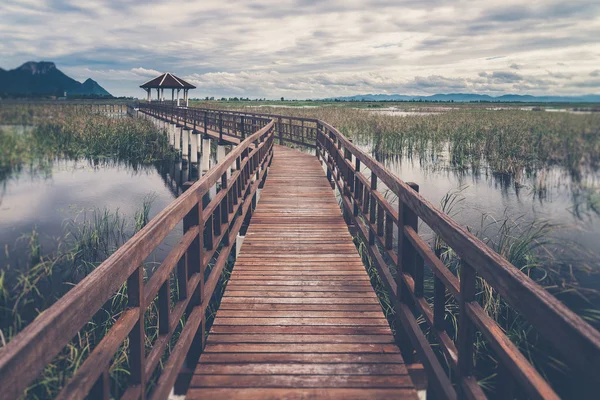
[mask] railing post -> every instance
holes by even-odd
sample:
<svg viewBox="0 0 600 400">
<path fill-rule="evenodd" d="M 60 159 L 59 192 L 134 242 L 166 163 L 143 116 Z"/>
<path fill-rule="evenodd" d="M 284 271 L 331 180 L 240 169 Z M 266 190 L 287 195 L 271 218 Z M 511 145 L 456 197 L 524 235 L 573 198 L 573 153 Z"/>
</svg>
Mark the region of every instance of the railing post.
<svg viewBox="0 0 600 400">
<path fill-rule="evenodd" d="M 145 311 L 142 307 L 144 282 L 143 281 L 143 266 L 139 266 L 127 280 L 128 307 L 138 308 L 139 312 L 138 320 L 129 334 L 129 355 L 130 377 L 130 386 L 140 386 L 140 399 L 145 399 L 145 334 L 144 319 Z"/>
<path fill-rule="evenodd" d="M 397 297 L 396 301 L 400 304 L 411 304 L 411 299 L 404 281 L 404 275 L 409 269 L 413 269 L 416 251 L 404 233 L 404 226 L 411 226 L 417 233 L 418 219 L 415 213 L 407 206 L 402 201 L 399 196 L 398 203 L 398 249 L 396 278 L 397 290 Z M 406 330 L 402 325 L 401 318 L 397 317 L 396 322 L 396 327 L 398 338 L 398 344 L 405 362 L 408 364 L 414 363 L 414 349 Z M 418 192 L 419 188 L 415 183 L 407 183 L 412 189 Z"/>
<path fill-rule="evenodd" d="M 221 113 L 219 113 L 219 145 L 221 145 L 223 141 L 223 114 Z"/>
<path fill-rule="evenodd" d="M 459 391 L 465 378 L 472 376 L 474 367 L 473 360 L 473 345 L 475 338 L 475 328 L 473 323 L 467 315 L 466 305 L 475 300 L 476 290 L 476 272 L 472 267 L 464 262 L 462 262 L 460 268 L 460 290 L 461 296 L 459 302 L 459 310 L 458 333 L 457 345 L 458 357 L 458 367 Z"/>
<path fill-rule="evenodd" d="M 108 366 L 106 366 L 105 369 L 95 383 L 88 395 L 88 399 L 93 400 L 110 400 L 110 376 L 108 372 Z"/>
<path fill-rule="evenodd" d="M 374 194 L 377 189 L 377 177 L 373 171 L 371 171 L 370 194 L 370 210 L 369 219 L 370 223 L 369 228 L 369 245 L 375 245 L 375 233 L 372 226 L 376 221 L 376 208 L 378 203 Z"/>
<path fill-rule="evenodd" d="M 221 178 L 221 190 L 225 190 L 227 195 L 222 199 L 219 207 L 221 212 L 221 223 L 225 223 L 229 222 L 229 212 L 230 206 L 229 204 L 230 192 L 228 189 L 228 185 L 227 172 L 224 172 Z M 226 231 L 223 240 L 225 246 L 229 245 L 229 236 Z"/>
<path fill-rule="evenodd" d="M 278 132 L 278 137 L 280 141 L 279 145 L 280 144 L 283 144 L 282 137 L 282 118 L 280 117 L 278 117 Z"/>
<path fill-rule="evenodd" d="M 361 167 L 361 163 L 359 159 L 355 158 L 354 192 L 353 214 L 356 218 L 359 214 L 359 202 L 362 196 L 362 183 L 359 177 Z"/>
</svg>

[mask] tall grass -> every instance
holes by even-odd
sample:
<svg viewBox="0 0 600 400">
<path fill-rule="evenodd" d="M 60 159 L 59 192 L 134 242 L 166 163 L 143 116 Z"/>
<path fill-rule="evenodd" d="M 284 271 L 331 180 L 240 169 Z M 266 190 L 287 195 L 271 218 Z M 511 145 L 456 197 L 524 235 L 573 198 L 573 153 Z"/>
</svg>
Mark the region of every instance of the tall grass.
<svg viewBox="0 0 600 400">
<path fill-rule="evenodd" d="M 446 112 L 438 112 L 427 115 L 401 116 L 386 115 L 375 112 L 345 107 L 289 108 L 262 107 L 258 109 L 253 107 L 235 107 L 222 104 L 218 106 L 238 109 L 248 112 L 260 112 L 321 119 L 329 122 L 358 143 L 369 147 L 380 156 L 402 155 L 427 161 L 432 154 L 445 156 L 450 166 L 458 168 L 484 167 L 495 173 L 506 174 L 517 177 L 528 171 L 555 165 L 566 168 L 576 177 L 580 175 L 585 167 L 600 168 L 600 114 L 582 114 L 536 112 L 514 109 L 506 110 L 456 109 Z"/>
<path fill-rule="evenodd" d="M 109 161 L 125 162 L 134 164 L 173 159 L 177 155 L 169 146 L 167 135 L 147 120 L 130 118 L 113 118 L 98 114 L 53 108 L 54 113 L 44 119 L 38 118 L 30 121 L 36 124 L 33 130 L 28 130 L 22 133 L 0 129 L 0 180 L 7 179 L 26 167 L 33 170 L 49 168 L 54 160 L 62 158 L 73 159 L 86 159 L 94 163 Z"/>
<path fill-rule="evenodd" d="M 3 347 L 31 322 L 64 295 L 147 223 L 153 198 L 148 196 L 133 219 L 129 219 L 117 210 L 95 209 L 90 212 L 82 212 L 75 218 L 64 223 L 64 234 L 57 239 L 56 248 L 51 251 L 43 249 L 40 245 L 39 234 L 36 230 L 18 239 L 26 244 L 27 265 L 14 270 L 7 265 L 0 272 L 0 335 Z M 43 399 L 54 397 L 116 321 L 127 304 L 126 289 L 124 285 L 80 331 L 77 335 L 46 368 L 25 394 L 27 398 Z M 113 378 L 113 392 L 119 393 L 127 377 L 127 342 L 115 355 L 110 371 Z M 157 313 L 156 306 L 152 305 L 147 311 L 146 329 L 148 344 L 156 337 Z M 174 287 L 173 299 L 177 294 Z"/>
<path fill-rule="evenodd" d="M 74 158 L 82 157 L 94 160 L 107 159 L 134 162 L 148 162 L 172 158 L 174 154 L 169 145 L 167 136 L 147 120 L 128 118 L 112 118 L 96 114 L 86 113 L 63 113 L 58 117 L 40 122 L 32 134 L 32 139 L 39 147 L 58 156 L 64 155 Z"/>
<path fill-rule="evenodd" d="M 74 218 L 65 222 L 63 235 L 57 239 L 56 248 L 50 252 L 40 246 L 40 234 L 36 230 L 18 239 L 26 245 L 27 265 L 14 270 L 7 266 L 0 272 L 0 352 L 15 336 L 90 273 L 136 233 L 148 223 L 153 196 L 147 196 L 132 218 L 128 218 L 118 210 L 98 209 L 83 211 Z M 118 290 L 43 371 L 36 381 L 25 391 L 25 398 L 44 399 L 55 397 L 111 328 L 126 308 L 128 303 L 126 283 Z M 109 370 L 111 378 L 111 394 L 117 397 L 126 390 L 129 374 L 129 343 L 127 338 L 114 356 Z M 231 273 L 234 259 L 230 257 L 215 289 L 206 311 L 207 316 L 206 335 L 209 330 L 217 311 Z M 145 312 L 145 346 L 148 353 L 159 336 L 157 302 L 153 301 Z M 187 318 L 185 313 L 174 333 L 162 358 L 163 363 L 176 343 Z M 171 307 L 179 302 L 179 288 L 175 273 L 170 276 Z M 162 368 L 162 361 L 152 377 L 148 377 L 148 391 L 152 390 Z M 147 261 L 144 267 L 144 282 L 151 276 L 156 264 Z M 213 269 L 212 261 L 207 267 L 207 275 Z"/>
</svg>

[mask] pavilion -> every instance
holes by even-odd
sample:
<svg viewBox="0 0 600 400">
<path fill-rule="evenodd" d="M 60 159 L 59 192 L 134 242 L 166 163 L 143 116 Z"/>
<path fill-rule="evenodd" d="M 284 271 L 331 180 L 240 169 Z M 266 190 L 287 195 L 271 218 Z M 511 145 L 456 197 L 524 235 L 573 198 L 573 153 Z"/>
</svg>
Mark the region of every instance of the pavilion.
<svg viewBox="0 0 600 400">
<path fill-rule="evenodd" d="M 152 89 L 157 89 L 157 101 L 165 101 L 164 93 L 164 89 L 172 89 L 172 96 L 171 101 L 176 102 L 178 107 L 180 104 L 180 90 L 183 90 L 183 101 L 186 107 L 188 106 L 188 93 L 189 89 L 195 89 L 196 87 L 182 79 L 168 72 L 167 72 L 141 85 L 140 87 L 148 92 L 147 102 L 152 102 L 152 97 L 151 93 Z M 175 90 L 177 90 L 177 94 L 175 99 Z"/>
</svg>

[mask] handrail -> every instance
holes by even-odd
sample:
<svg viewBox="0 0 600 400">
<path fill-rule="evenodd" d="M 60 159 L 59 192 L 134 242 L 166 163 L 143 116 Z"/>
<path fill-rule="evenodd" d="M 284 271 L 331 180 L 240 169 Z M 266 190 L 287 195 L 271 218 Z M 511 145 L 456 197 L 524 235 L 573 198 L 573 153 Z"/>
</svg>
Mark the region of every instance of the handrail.
<svg viewBox="0 0 600 400">
<path fill-rule="evenodd" d="M 275 123 L 275 135 L 280 144 L 290 143 L 314 149 L 316 145 L 317 123 L 316 119 L 285 116 L 281 115 L 258 114 L 216 109 L 188 107 L 186 108 L 156 103 L 140 102 L 131 107 L 137 107 L 146 113 L 178 124 L 190 129 L 208 133 L 207 130 L 218 134 L 219 140 L 228 143 L 236 143 L 231 139 L 243 137 L 251 128 L 261 124 L 265 124 L 273 119 Z M 234 131 L 241 134 L 237 136 Z"/>
<path fill-rule="evenodd" d="M 234 147 L 226 157 L 170 204 L 104 262 L 14 338 L 0 353 L 0 399 L 17 399 L 47 365 L 94 315 L 113 294 L 126 283 L 129 307 L 120 315 L 116 322 L 63 389 L 58 398 L 81 399 L 92 390 L 106 390 L 109 363 L 119 346 L 129 337 L 130 382 L 123 398 L 145 398 L 147 378 L 153 374 L 178 324 L 187 309 L 187 321 L 152 393 L 152 398 L 165 398 L 172 387 L 186 357 L 198 357 L 204 345 L 205 311 L 243 222 L 249 219 L 256 201 L 256 191 L 266 180 L 267 165 L 271 162 L 274 137 L 274 121 L 270 122 Z M 162 241 L 183 219 L 184 235 L 148 281 L 144 284 L 143 262 Z M 153 300 L 157 302 L 159 313 L 159 336 L 146 358 L 144 344 L 144 311 Z M 175 272 L 180 289 L 178 302 L 171 310 L 169 285 L 170 277 Z M 207 206 L 203 206 L 203 198 L 217 182 L 221 183 L 220 190 Z M 214 264 L 207 279 L 204 275 L 207 266 L 214 258 Z M 235 170 L 228 176 L 228 168 Z"/>
<path fill-rule="evenodd" d="M 224 159 L 160 213 L 145 227 L 54 305 L 42 314 L 9 343 L 0 354 L 0 399 L 16 398 L 118 289 L 127 282 L 129 306 L 63 389 L 61 398 L 84 398 L 91 388 L 103 388 L 111 357 L 128 336 L 130 341 L 131 381 L 124 398 L 145 397 L 146 377 L 152 375 L 181 318 L 187 310 L 187 321 L 152 394 L 152 398 L 164 398 L 172 386 L 185 358 L 196 359 L 204 345 L 204 321 L 205 310 L 243 222 L 251 217 L 256 192 L 266 179 L 266 167 L 272 159 L 274 140 L 315 147 L 318 157 L 326 164 L 328 180 L 340 191 L 344 216 L 348 226 L 362 238 L 384 284 L 394 303 L 397 321 L 397 340 L 406 362 L 413 363 L 415 350 L 427 373 L 430 393 L 441 398 L 486 398 L 473 375 L 473 355 L 476 329 L 484 336 L 499 358 L 501 367 L 498 378 L 502 395 L 511 396 L 515 381 L 531 398 L 557 399 L 555 391 L 476 301 L 476 278 L 480 276 L 562 354 L 569 366 L 582 375 L 590 376 L 590 386 L 600 369 L 600 333 L 575 314 L 549 293 L 420 195 L 416 184 L 403 182 L 325 121 L 272 115 L 189 108 L 140 103 L 138 107 L 145 113 L 199 132 L 217 134 L 220 140 L 237 145 Z M 145 285 L 141 263 L 183 219 L 184 235 Z M 418 233 L 419 220 L 428 225 L 461 259 L 459 277 L 455 276 Z M 144 353 L 143 311 L 154 301 L 159 309 L 159 337 L 146 357 Z M 458 338 L 456 344 L 446 330 L 444 316 L 447 293 L 459 304 Z M 452 373 L 448 375 L 414 316 L 421 315 L 430 333 L 445 357 Z M 429 267 L 435 278 L 433 306 L 424 297 L 424 265 Z M 178 303 L 171 308 L 168 283 L 172 274 L 176 274 L 180 290 Z M 377 187 L 382 183 L 399 198 L 395 209 Z M 203 199 L 212 186 L 220 181 L 222 190 L 205 206 Z M 215 264 L 205 280 L 205 268 L 212 260 Z M 395 278 L 389 268 L 390 263 L 398 268 Z M 371 170 L 369 179 L 363 174 L 362 167 Z"/>
<path fill-rule="evenodd" d="M 476 328 L 484 335 L 500 358 L 502 390 L 510 391 L 515 378 L 531 398 L 558 399 L 556 393 L 476 301 L 476 276 L 483 278 L 516 310 L 532 324 L 565 358 L 571 367 L 590 377 L 591 385 L 600 368 L 600 333 L 526 275 L 476 237 L 419 195 L 417 185 L 403 182 L 370 156 L 363 152 L 335 128 L 323 121 L 318 121 L 317 154 L 326 163 L 328 178 L 340 191 L 345 220 L 364 240 L 381 278 L 395 303 L 398 327 L 402 327 L 399 337 L 399 344 L 407 363 L 412 361 L 414 347 L 425 366 L 435 395 L 445 398 L 456 398 L 456 393 L 416 320 L 414 314 L 421 314 L 457 377 L 459 394 L 472 398 L 485 398 L 483 392 L 473 377 L 473 355 Z M 429 226 L 461 259 L 460 279 L 453 275 L 417 233 L 419 219 Z M 444 315 L 447 290 L 459 304 L 458 343 L 454 343 L 445 330 Z M 433 310 L 424 297 L 424 265 L 428 265 L 435 277 Z M 377 188 L 379 181 L 398 197 L 398 208 L 394 209 Z M 388 258 L 397 268 L 397 275 L 394 279 L 384 258 Z M 372 171 L 368 180 L 361 171 L 361 165 Z M 398 231 L 396 252 L 393 245 L 394 230 Z"/>
</svg>

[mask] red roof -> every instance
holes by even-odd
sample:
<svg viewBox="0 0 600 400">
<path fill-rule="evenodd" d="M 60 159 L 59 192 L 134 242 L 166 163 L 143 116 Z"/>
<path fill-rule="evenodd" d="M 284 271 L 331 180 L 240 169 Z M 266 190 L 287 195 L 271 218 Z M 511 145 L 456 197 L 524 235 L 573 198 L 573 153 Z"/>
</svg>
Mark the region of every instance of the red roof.
<svg viewBox="0 0 600 400">
<path fill-rule="evenodd" d="M 167 72 L 147 82 L 140 86 L 140 87 L 145 89 L 150 88 L 157 88 L 180 89 L 195 89 L 196 87 L 182 79 L 173 75 L 173 74 Z"/>
</svg>

